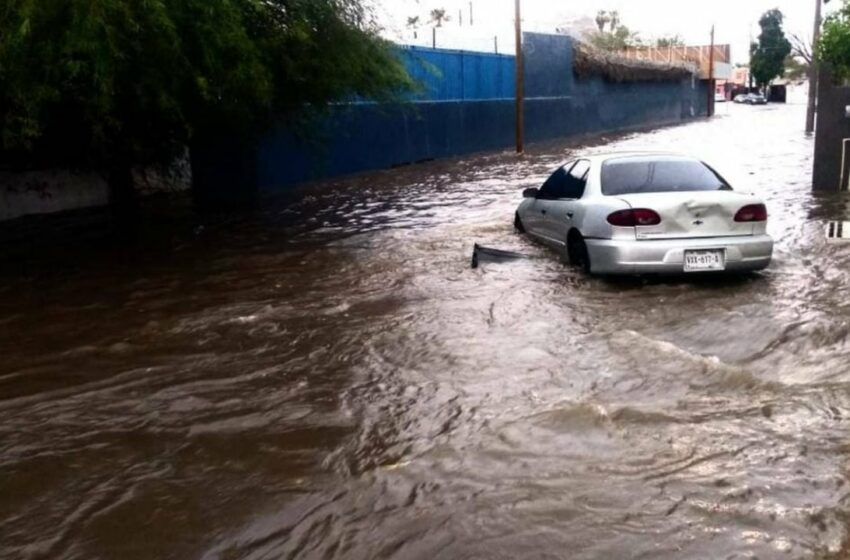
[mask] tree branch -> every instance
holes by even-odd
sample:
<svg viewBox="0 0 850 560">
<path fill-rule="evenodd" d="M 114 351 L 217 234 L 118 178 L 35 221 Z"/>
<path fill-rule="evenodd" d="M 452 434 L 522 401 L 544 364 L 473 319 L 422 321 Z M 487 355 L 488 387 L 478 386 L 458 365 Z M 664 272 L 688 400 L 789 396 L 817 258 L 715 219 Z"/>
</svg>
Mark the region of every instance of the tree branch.
<svg viewBox="0 0 850 560">
<path fill-rule="evenodd" d="M 789 37 L 792 48 L 792 54 L 803 59 L 807 64 L 811 64 L 813 59 L 813 49 L 811 43 L 803 39 L 798 35 L 794 33 L 789 33 Z"/>
</svg>

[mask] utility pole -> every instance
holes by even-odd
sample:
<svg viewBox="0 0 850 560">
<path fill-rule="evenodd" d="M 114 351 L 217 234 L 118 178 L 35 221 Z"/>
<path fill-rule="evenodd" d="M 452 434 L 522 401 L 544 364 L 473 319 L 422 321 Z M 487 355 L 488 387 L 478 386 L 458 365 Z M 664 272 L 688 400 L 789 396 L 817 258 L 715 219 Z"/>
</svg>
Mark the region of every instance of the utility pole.
<svg viewBox="0 0 850 560">
<path fill-rule="evenodd" d="M 753 43 L 754 45 L 752 29 L 753 25 L 752 20 L 749 25 L 749 65 L 747 71 L 748 84 L 747 85 L 747 93 L 749 94 L 753 88 L 752 59 L 753 59 Z"/>
<path fill-rule="evenodd" d="M 473 4 L 471 0 L 469 3 L 469 25 L 472 26 L 473 24 Z"/>
<path fill-rule="evenodd" d="M 432 27 L 432 48 L 436 49 L 436 27 Z"/>
<path fill-rule="evenodd" d="M 516 152 L 521 154 L 524 150 L 524 93 L 524 64 L 522 47 L 521 0 L 515 0 L 515 30 L 516 52 Z"/>
<path fill-rule="evenodd" d="M 714 73 L 714 46 L 715 28 L 713 24 L 711 31 L 711 37 L 709 58 L 708 77 L 708 88 L 707 111 L 707 116 L 709 117 L 713 116 L 714 112 L 713 110 L 715 90 Z"/>
<path fill-rule="evenodd" d="M 818 80 L 817 47 L 819 42 L 820 30 L 822 21 L 821 8 L 821 0 L 815 0 L 815 14 L 812 49 L 812 58 L 809 70 L 809 85 L 806 120 L 805 130 L 806 134 L 813 134 L 815 126 L 816 101 L 818 89 Z"/>
</svg>

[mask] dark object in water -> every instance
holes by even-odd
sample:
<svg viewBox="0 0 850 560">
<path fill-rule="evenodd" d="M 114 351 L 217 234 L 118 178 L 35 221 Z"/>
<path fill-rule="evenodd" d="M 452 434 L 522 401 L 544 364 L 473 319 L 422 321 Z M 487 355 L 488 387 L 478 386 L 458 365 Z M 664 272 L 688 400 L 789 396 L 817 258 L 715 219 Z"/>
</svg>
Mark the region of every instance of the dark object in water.
<svg viewBox="0 0 850 560">
<path fill-rule="evenodd" d="M 471 265 L 473 269 L 478 268 L 480 259 L 484 259 L 495 262 L 503 262 L 533 257 L 519 253 L 480 246 L 476 243 L 473 250 Z"/>
</svg>

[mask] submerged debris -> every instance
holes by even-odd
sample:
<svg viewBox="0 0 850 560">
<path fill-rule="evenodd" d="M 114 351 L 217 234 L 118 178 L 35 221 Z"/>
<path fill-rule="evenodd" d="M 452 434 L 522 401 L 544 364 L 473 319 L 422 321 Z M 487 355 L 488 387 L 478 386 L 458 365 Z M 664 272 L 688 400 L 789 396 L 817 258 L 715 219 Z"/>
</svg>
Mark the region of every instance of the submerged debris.
<svg viewBox="0 0 850 560">
<path fill-rule="evenodd" d="M 478 268 L 480 260 L 487 260 L 493 262 L 503 262 L 521 259 L 534 258 L 530 256 L 515 252 L 480 246 L 476 243 L 473 250 L 471 265 L 473 269 Z"/>
</svg>

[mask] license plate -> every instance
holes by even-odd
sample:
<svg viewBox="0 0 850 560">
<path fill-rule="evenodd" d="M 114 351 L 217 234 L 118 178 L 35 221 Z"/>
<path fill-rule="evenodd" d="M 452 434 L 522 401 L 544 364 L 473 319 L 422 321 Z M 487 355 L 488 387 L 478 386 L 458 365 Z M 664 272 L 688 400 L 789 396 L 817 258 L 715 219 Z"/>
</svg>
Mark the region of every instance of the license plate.
<svg viewBox="0 0 850 560">
<path fill-rule="evenodd" d="M 725 270 L 725 255 L 723 250 L 697 250 L 693 251 L 685 251 L 684 256 L 684 272 L 715 271 L 721 271 Z"/>
</svg>

